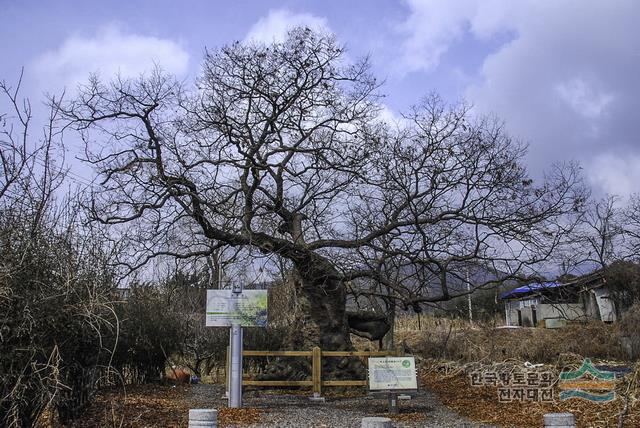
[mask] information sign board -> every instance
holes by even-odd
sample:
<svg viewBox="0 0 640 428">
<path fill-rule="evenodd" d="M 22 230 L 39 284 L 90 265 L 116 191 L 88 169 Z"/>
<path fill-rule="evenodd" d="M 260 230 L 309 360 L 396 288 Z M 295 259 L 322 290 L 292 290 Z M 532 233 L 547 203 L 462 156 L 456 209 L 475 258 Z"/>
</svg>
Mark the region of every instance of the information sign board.
<svg viewBox="0 0 640 428">
<path fill-rule="evenodd" d="M 235 293 L 231 290 L 207 290 L 206 321 L 206 326 L 230 326 L 234 324 L 238 324 L 244 327 L 266 327 L 267 321 L 267 290 L 243 290 L 239 293 Z"/>
<path fill-rule="evenodd" d="M 417 390 L 417 378 L 416 373 L 415 360 L 413 356 L 407 356 L 403 357 L 394 357 L 372 358 L 368 358 L 369 370 L 369 390 Z"/>
</svg>

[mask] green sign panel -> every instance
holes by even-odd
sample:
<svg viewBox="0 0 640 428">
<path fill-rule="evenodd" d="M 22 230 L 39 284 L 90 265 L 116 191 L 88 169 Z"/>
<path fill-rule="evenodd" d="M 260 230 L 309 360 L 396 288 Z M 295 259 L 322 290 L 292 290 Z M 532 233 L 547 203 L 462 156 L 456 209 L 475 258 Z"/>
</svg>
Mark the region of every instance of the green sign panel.
<svg viewBox="0 0 640 428">
<path fill-rule="evenodd" d="M 369 358 L 369 390 L 417 390 L 417 380 L 415 362 L 414 357 L 408 356 L 406 357 L 397 357 Z"/>
<path fill-rule="evenodd" d="M 266 327 L 267 321 L 267 290 L 244 290 L 240 293 L 233 293 L 232 290 L 207 290 L 206 321 L 206 326 L 230 326 L 234 324 L 238 324 L 244 327 Z"/>
</svg>

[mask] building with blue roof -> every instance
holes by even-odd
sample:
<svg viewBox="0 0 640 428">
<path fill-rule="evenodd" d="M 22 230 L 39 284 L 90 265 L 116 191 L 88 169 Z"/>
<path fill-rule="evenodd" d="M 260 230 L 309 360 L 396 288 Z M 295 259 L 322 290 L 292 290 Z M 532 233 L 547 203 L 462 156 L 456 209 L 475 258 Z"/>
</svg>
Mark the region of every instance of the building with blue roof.
<svg viewBox="0 0 640 428">
<path fill-rule="evenodd" d="M 533 283 L 527 284 L 501 294 L 500 298 L 505 302 L 505 318 L 507 326 L 536 327 L 542 326 L 549 328 L 561 327 L 572 321 L 600 320 L 604 322 L 616 322 L 616 307 L 602 272 L 597 271 L 587 275 L 567 281 L 556 281 Z"/>
</svg>

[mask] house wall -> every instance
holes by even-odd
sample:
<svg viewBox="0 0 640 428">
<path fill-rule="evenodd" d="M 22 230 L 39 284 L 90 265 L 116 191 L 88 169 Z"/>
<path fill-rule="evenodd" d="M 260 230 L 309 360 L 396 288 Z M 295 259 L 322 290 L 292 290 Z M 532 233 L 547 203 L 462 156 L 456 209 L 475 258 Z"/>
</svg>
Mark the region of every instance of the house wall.
<svg viewBox="0 0 640 428">
<path fill-rule="evenodd" d="M 581 298 L 583 302 L 586 313 L 586 316 L 590 319 L 601 320 L 600 314 L 600 310 L 599 310 L 595 295 L 592 292 L 589 291 L 581 293 Z"/>
<path fill-rule="evenodd" d="M 516 301 L 507 300 L 505 303 L 505 320 L 507 326 L 518 326 L 518 315 L 517 317 L 518 302 Z"/>
<path fill-rule="evenodd" d="M 507 325 L 514 326 L 535 327 L 533 317 L 533 310 L 536 306 L 538 301 L 536 297 L 535 299 L 511 300 L 505 302 L 505 316 Z M 539 313 L 536 313 L 536 320 L 538 321 L 541 319 Z M 520 311 L 522 323 L 520 325 L 518 313 Z"/>
<path fill-rule="evenodd" d="M 597 287 L 582 293 L 584 304 L 588 318 L 608 322 L 615 322 L 617 318 L 616 316 L 615 303 L 610 297 L 610 293 L 608 287 Z"/>
<path fill-rule="evenodd" d="M 527 327 L 535 327 L 534 323 L 533 322 L 533 315 L 532 306 L 528 306 L 520 309 L 521 310 L 522 318 L 522 326 Z"/>
<path fill-rule="evenodd" d="M 579 303 L 571 304 L 538 304 L 534 306 L 522 306 L 520 301 L 514 300 L 505 302 L 505 318 L 507 325 L 514 326 L 518 326 L 518 309 L 521 312 L 522 326 L 527 327 L 535 327 L 533 317 L 533 310 L 536 309 L 536 319 L 538 322 L 545 319 L 585 320 L 586 316 L 583 304 Z"/>
<path fill-rule="evenodd" d="M 586 313 L 583 304 L 579 303 L 565 303 L 561 304 L 540 304 L 537 308 L 537 316 L 538 320 L 553 318 L 571 320 L 578 320 L 586 318 Z"/>
<path fill-rule="evenodd" d="M 508 313 L 508 325 L 513 326 L 518 326 L 518 317 L 517 310 L 510 310 Z"/>
<path fill-rule="evenodd" d="M 614 301 L 610 298 L 609 291 L 606 287 L 601 287 L 592 289 L 591 291 L 595 297 L 596 302 L 598 306 L 599 311 L 601 320 L 607 322 L 616 322 L 616 314 Z"/>
</svg>

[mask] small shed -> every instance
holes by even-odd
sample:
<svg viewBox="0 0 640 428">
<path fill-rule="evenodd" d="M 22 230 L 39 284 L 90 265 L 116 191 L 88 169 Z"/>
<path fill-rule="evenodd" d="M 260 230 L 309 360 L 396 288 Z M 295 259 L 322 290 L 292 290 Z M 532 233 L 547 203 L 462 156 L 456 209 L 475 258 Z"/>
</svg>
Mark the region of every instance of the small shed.
<svg viewBox="0 0 640 428">
<path fill-rule="evenodd" d="M 567 281 L 561 281 L 534 283 L 528 284 L 502 294 L 501 299 L 505 304 L 505 318 L 507 326 L 518 326 L 529 327 L 544 326 L 550 328 L 559 327 L 565 325 L 567 321 L 578 321 L 599 320 L 609 323 L 616 321 L 616 306 L 603 276 L 599 271 Z"/>
</svg>

